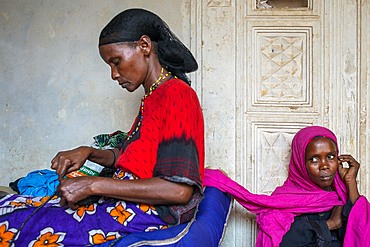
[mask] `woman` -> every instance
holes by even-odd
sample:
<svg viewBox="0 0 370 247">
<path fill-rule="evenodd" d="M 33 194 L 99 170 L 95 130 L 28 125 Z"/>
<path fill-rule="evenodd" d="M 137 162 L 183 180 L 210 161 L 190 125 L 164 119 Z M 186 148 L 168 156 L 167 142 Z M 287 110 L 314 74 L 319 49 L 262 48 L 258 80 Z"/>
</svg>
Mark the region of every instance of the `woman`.
<svg viewBox="0 0 370 247">
<path fill-rule="evenodd" d="M 175 225 L 188 221 L 192 218 L 203 195 L 202 184 L 204 161 L 204 129 L 201 108 L 195 92 L 190 86 L 190 82 L 185 73 L 197 70 L 197 63 L 191 53 L 171 31 L 161 18 L 151 12 L 140 9 L 129 9 L 114 17 L 101 32 L 99 39 L 99 51 L 102 58 L 110 67 L 112 79 L 118 82 L 121 87 L 131 92 L 143 85 L 145 93 L 142 99 L 138 115 L 125 141 L 117 149 L 101 150 L 84 146 L 72 150 L 60 152 L 53 158 L 51 167 L 56 170 L 60 180 L 58 191 L 59 198 L 53 198 L 38 208 L 37 216 L 33 217 L 33 205 L 39 206 L 46 198 L 27 198 L 11 195 L 0 201 L 1 208 L 0 229 L 5 229 L 9 242 L 32 246 L 44 241 L 67 245 L 86 245 L 100 243 L 117 238 L 131 232 L 146 231 L 165 228 L 171 225 Z M 104 177 L 80 177 L 64 180 L 65 175 L 80 168 L 87 159 L 107 167 L 113 167 L 117 169 L 113 179 Z M 92 195 L 105 196 L 97 203 L 80 207 L 78 202 Z"/>
<path fill-rule="evenodd" d="M 258 225 L 258 231 L 256 246 L 352 246 L 370 246 L 370 240 L 367 236 L 370 229 L 370 223 L 367 219 L 370 215 L 370 205 L 366 198 L 359 195 L 356 181 L 359 168 L 359 164 L 351 155 L 338 155 L 337 139 L 331 131 L 323 127 L 317 126 L 311 126 L 300 130 L 292 140 L 292 153 L 289 168 L 289 175 L 283 185 L 275 189 L 271 196 L 253 194 L 227 177 L 221 172 L 214 170 L 206 170 L 205 175 L 204 185 L 216 187 L 225 192 L 231 193 L 239 203 L 252 212 L 256 214 L 256 221 Z M 343 163 L 348 163 L 349 168 L 344 168 Z"/>
<path fill-rule="evenodd" d="M 351 210 L 353 204 L 355 204 L 359 196 L 356 179 L 360 165 L 351 155 L 338 155 L 337 147 L 333 137 L 316 136 L 307 145 L 305 153 L 305 162 L 308 175 L 312 182 L 322 189 L 329 192 L 334 190 L 334 179 L 338 170 L 341 179 L 345 182 L 348 193 L 348 199 L 344 207 L 340 205 L 334 206 L 332 210 L 317 213 L 303 214 L 295 217 L 293 222 L 289 230 L 284 236 L 280 246 L 291 246 L 291 243 L 295 243 L 295 246 L 342 246 L 343 241 L 346 228 L 346 221 Z M 349 169 L 343 168 L 343 162 L 349 163 Z"/>
</svg>

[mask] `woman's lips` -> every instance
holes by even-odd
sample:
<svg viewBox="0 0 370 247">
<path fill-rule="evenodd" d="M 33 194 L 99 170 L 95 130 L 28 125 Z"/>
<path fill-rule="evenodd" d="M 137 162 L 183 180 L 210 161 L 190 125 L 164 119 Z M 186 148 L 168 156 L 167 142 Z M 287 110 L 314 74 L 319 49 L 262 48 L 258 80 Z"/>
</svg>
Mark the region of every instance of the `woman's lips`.
<svg viewBox="0 0 370 247">
<path fill-rule="evenodd" d="M 129 83 L 127 82 L 121 82 L 123 83 L 119 82 L 119 84 L 122 88 L 126 88 Z"/>
<path fill-rule="evenodd" d="M 321 175 L 320 178 L 321 180 L 326 181 L 330 180 L 334 177 L 331 175 Z"/>
</svg>

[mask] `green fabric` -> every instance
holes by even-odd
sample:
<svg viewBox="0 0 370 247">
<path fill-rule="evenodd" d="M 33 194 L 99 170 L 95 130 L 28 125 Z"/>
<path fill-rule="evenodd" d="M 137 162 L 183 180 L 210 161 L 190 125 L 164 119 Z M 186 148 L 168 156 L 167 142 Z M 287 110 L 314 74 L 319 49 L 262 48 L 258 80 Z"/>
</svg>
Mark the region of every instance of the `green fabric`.
<svg viewBox="0 0 370 247">
<path fill-rule="evenodd" d="M 127 132 L 123 132 L 119 130 L 111 134 L 100 134 L 92 138 L 95 140 L 95 145 L 99 147 L 101 149 L 107 146 L 109 146 L 113 148 L 116 148 L 119 144 L 124 142 L 124 141 L 127 137 Z"/>
</svg>

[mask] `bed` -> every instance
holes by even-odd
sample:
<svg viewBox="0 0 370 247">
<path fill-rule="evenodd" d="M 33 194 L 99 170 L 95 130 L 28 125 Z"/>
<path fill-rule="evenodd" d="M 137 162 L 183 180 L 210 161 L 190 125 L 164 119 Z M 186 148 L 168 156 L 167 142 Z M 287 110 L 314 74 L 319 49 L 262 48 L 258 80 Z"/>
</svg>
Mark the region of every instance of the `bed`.
<svg viewBox="0 0 370 247">
<path fill-rule="evenodd" d="M 103 247 L 121 246 L 130 247 L 158 246 L 173 247 L 214 247 L 219 246 L 222 241 L 226 227 L 228 218 L 232 204 L 232 200 L 230 196 L 213 187 L 206 187 L 204 191 L 205 196 L 199 206 L 197 213 L 192 221 L 173 227 L 163 230 L 158 230 L 151 232 L 133 233 L 125 236 L 117 240 L 104 243 L 96 246 Z"/>
<path fill-rule="evenodd" d="M 150 232 L 142 232 L 129 234 L 119 239 L 102 244 L 94 245 L 100 247 L 105 247 L 122 246 L 126 247 L 143 246 L 154 246 L 177 247 L 215 247 L 219 246 L 223 239 L 224 233 L 226 229 L 228 217 L 232 206 L 232 200 L 230 196 L 213 187 L 204 187 L 204 197 L 199 206 L 195 216 L 190 222 L 162 230 L 158 230 Z M 7 187 L 2 187 L 0 188 L 5 194 L 15 192 Z"/>
</svg>

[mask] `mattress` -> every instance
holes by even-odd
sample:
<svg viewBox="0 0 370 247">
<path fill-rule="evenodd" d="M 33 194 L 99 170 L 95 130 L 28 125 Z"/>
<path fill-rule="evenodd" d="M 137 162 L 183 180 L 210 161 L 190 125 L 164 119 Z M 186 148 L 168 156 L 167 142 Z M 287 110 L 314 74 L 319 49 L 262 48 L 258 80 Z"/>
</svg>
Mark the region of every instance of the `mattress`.
<svg viewBox="0 0 370 247">
<path fill-rule="evenodd" d="M 229 195 L 213 187 L 205 187 L 204 192 L 204 197 L 198 208 L 197 212 L 193 219 L 189 222 L 165 229 L 148 232 L 133 233 L 125 236 L 117 240 L 104 243 L 96 246 L 102 247 L 121 246 L 127 247 L 146 246 L 184 247 L 214 247 L 219 246 L 223 238 L 226 229 L 229 213 L 232 205 L 232 201 Z"/>
</svg>

